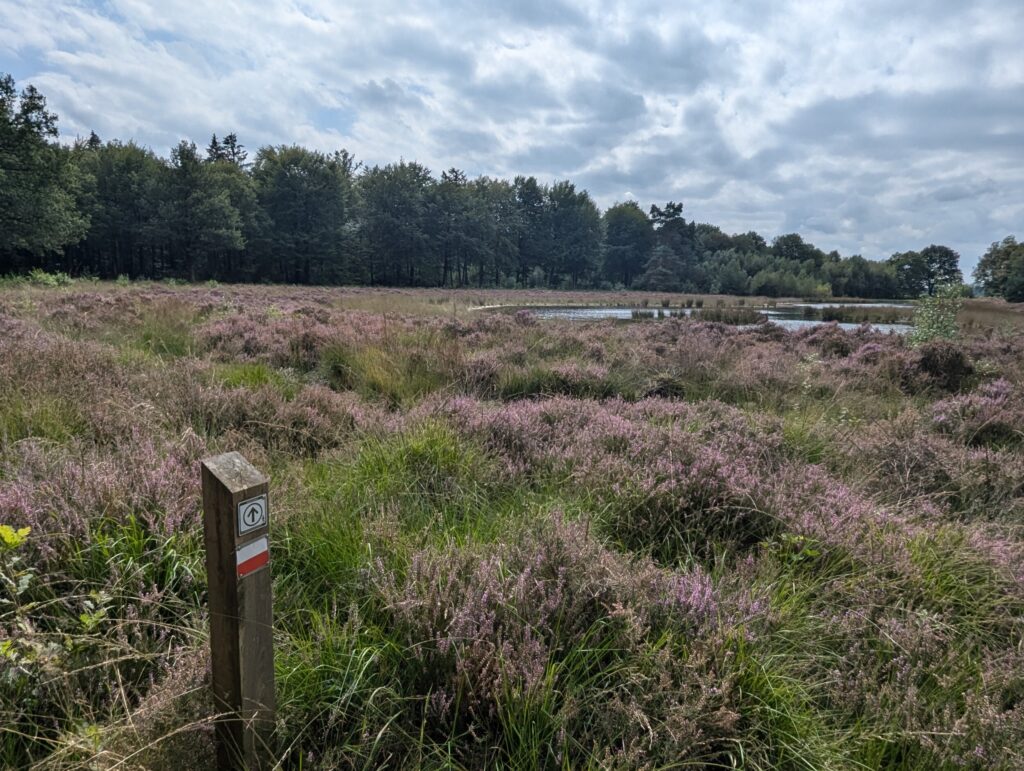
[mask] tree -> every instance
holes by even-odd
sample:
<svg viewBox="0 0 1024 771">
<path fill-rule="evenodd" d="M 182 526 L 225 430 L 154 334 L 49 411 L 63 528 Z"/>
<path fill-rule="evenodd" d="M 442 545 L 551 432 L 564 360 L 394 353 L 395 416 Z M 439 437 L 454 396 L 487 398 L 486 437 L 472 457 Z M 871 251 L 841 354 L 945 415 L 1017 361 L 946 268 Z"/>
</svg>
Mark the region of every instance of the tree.
<svg viewBox="0 0 1024 771">
<path fill-rule="evenodd" d="M 715 253 L 711 262 L 709 288 L 716 293 L 743 295 L 749 293 L 749 278 L 742 266 L 743 255 L 732 248 L 728 251 Z"/>
<path fill-rule="evenodd" d="M 642 272 L 650 254 L 654 240 L 654 231 L 651 221 L 637 203 L 630 201 L 613 205 L 603 215 L 605 235 L 603 272 L 608 280 L 618 282 L 627 287 L 631 285 L 635 277 Z"/>
<path fill-rule="evenodd" d="M 926 268 L 926 290 L 929 295 L 934 295 L 938 287 L 950 284 L 963 284 L 963 276 L 959 266 L 959 254 L 947 246 L 931 244 L 920 252 L 921 257 L 924 261 Z"/>
<path fill-rule="evenodd" d="M 549 192 L 553 265 L 556 272 L 567 275 L 573 289 L 597 268 L 602 238 L 600 212 L 586 191 L 576 191 L 574 184 L 566 180 L 554 183 Z"/>
<path fill-rule="evenodd" d="M 372 283 L 385 283 L 397 285 L 437 285 L 441 280 L 442 267 L 437 246 L 438 222 L 433 188 L 435 183 L 428 169 L 419 163 L 401 161 L 383 167 L 375 166 L 364 173 L 358 181 L 363 205 L 363 224 L 362 233 L 367 249 L 369 278 Z"/>
<path fill-rule="evenodd" d="M 921 254 L 915 251 L 894 253 L 887 261 L 895 272 L 899 294 L 904 297 L 917 297 L 927 292 L 928 280 L 928 271 L 926 263 Z"/>
<path fill-rule="evenodd" d="M 361 275 L 360 267 L 345 261 L 353 241 L 351 233 L 355 206 L 354 175 L 356 167 L 353 157 L 345 151 L 326 154 L 297 146 L 262 147 L 257 154 L 252 173 L 261 213 L 261 231 L 256 248 L 256 268 L 262 278 L 299 283 L 332 283 Z"/>
<path fill-rule="evenodd" d="M 1018 255 L 1011 264 L 1005 285 L 1004 296 L 1007 301 L 1017 303 L 1024 302 L 1024 255 Z"/>
<path fill-rule="evenodd" d="M 923 298 L 915 308 L 914 317 L 914 327 L 908 337 L 909 342 L 915 346 L 936 340 L 954 340 L 960 331 L 957 318 L 964 301 L 964 285 L 956 283 L 944 283 L 936 286 L 934 293 Z"/>
<path fill-rule="evenodd" d="M 662 244 L 655 247 L 643 273 L 636 282 L 637 288 L 653 291 L 666 291 L 673 292 L 680 291 L 682 286 L 682 280 L 681 276 L 685 266 L 679 258 L 668 246 Z"/>
<path fill-rule="evenodd" d="M 34 259 L 58 253 L 66 246 L 78 242 L 88 229 L 88 219 L 76 208 L 76 195 L 81 183 L 79 171 L 73 163 L 70 151 L 56 144 L 58 117 L 46 109 L 46 99 L 30 84 L 18 96 L 13 77 L 0 74 L 0 273 L 18 265 L 22 257 L 28 265 Z"/>
<path fill-rule="evenodd" d="M 733 246 L 741 252 L 762 252 L 768 249 L 766 241 L 761 235 L 754 231 L 749 231 L 746 233 L 732 236 Z"/>
<path fill-rule="evenodd" d="M 792 233 L 779 236 L 772 241 L 771 252 L 778 257 L 791 263 L 789 267 L 792 272 L 799 270 L 814 270 L 821 267 L 826 261 L 826 256 L 824 252 L 813 245 L 804 241 L 798 233 Z"/>
<path fill-rule="evenodd" d="M 82 266 L 101 277 L 112 278 L 122 274 L 132 277 L 158 277 L 163 269 L 161 262 L 165 249 L 163 234 L 166 230 L 161 224 L 163 198 L 166 192 L 166 165 L 153 152 L 130 142 L 126 144 L 114 141 L 105 144 L 91 139 L 75 149 L 76 163 L 90 181 L 87 195 L 79 195 L 79 206 L 90 219 L 90 227 L 83 242 L 69 249 L 69 254 Z"/>
<path fill-rule="evenodd" d="M 551 269 L 550 258 L 552 243 L 550 200 L 547 187 L 538 183 L 537 178 L 517 176 L 514 181 L 514 185 L 520 226 L 518 237 L 518 281 L 521 285 L 526 286 L 533 271 L 538 269 L 543 271 L 549 284 L 551 279 Z"/>
<path fill-rule="evenodd" d="M 976 285 L 987 295 L 998 296 L 1006 296 L 1011 272 L 1015 265 L 1024 259 L 1024 244 L 1018 244 L 1014 236 L 1010 234 L 1000 242 L 993 242 L 987 252 L 981 258 L 973 274 Z"/>
<path fill-rule="evenodd" d="M 502 275 L 511 276 L 517 272 L 518 244 L 523 224 L 514 185 L 504 180 L 482 177 L 475 182 L 477 198 L 482 201 L 486 209 L 485 214 L 490 225 L 488 229 L 491 239 L 490 258 L 494 286 L 500 285 Z M 482 267 L 479 282 L 483 282 Z"/>
<path fill-rule="evenodd" d="M 216 134 L 212 135 L 211 141 L 207 148 L 206 162 L 226 161 L 241 168 L 245 167 L 245 161 L 247 157 L 247 153 L 238 141 L 236 134 L 230 133 L 225 136 L 223 140 L 219 141 Z"/>
<path fill-rule="evenodd" d="M 951 283 L 962 284 L 962 274 L 958 266 L 959 254 L 948 247 L 933 244 L 918 252 L 913 251 L 893 254 L 888 261 L 895 271 L 901 296 L 914 297 L 924 295 L 933 296 L 938 287 Z"/>
<path fill-rule="evenodd" d="M 456 283 L 461 286 L 469 283 L 468 273 L 470 260 L 480 248 L 475 225 L 473 191 L 464 172 L 454 167 L 441 173 L 441 179 L 434 189 L 437 216 L 435 222 L 437 233 L 436 241 L 442 257 L 440 284 L 447 286 Z"/>
<path fill-rule="evenodd" d="M 434 178 L 422 164 L 404 161 L 361 171 L 347 151 L 325 154 L 296 146 L 260 147 L 253 164 L 235 134 L 213 135 L 202 152 L 189 139 L 178 144 L 166 160 L 131 142 L 103 141 L 93 132 L 69 147 L 57 143 L 57 117 L 48 112 L 42 95 L 29 85 L 18 95 L 10 75 L 0 77 L 0 272 L 38 267 L 105 276 L 212 278 L 310 283 L 360 282 L 434 286 L 503 285 L 511 279 L 523 286 L 641 285 L 656 289 L 806 296 L 828 294 L 868 297 L 918 296 L 960 278 L 956 251 L 934 244 L 918 252 L 896 253 L 886 263 L 824 252 L 795 233 L 778 236 L 770 247 L 758 232 L 729 235 L 716 225 L 686 221 L 681 202 L 650 206 L 649 216 L 634 202 L 617 203 L 602 214 L 587 193 L 566 179 L 549 186 L 532 177 L 470 179 L 455 167 Z M 1024 261 L 1017 256 L 1023 248 L 1010 236 L 984 255 L 974 275 L 983 291 L 1020 297 Z"/>
<path fill-rule="evenodd" d="M 663 209 L 652 204 L 650 211 L 651 220 L 656 233 L 656 243 L 667 247 L 673 252 L 683 268 L 683 272 L 695 263 L 698 257 L 698 238 L 696 225 L 689 223 L 682 217 L 683 204 L 669 201 Z"/>
<path fill-rule="evenodd" d="M 208 146 L 206 160 L 209 162 L 215 162 L 226 158 L 222 145 L 218 140 L 216 134 L 214 133 Z"/>
<path fill-rule="evenodd" d="M 718 252 L 723 252 L 731 249 L 734 245 L 734 240 L 720 229 L 718 226 L 702 223 L 696 226 L 697 242 L 697 246 L 698 252 L 708 255 L 712 255 Z"/>
<path fill-rule="evenodd" d="M 239 142 L 236 134 L 232 132 L 226 135 L 221 144 L 223 158 L 241 169 L 246 167 L 247 152 Z"/>
<path fill-rule="evenodd" d="M 161 222 L 174 259 L 184 275 L 194 281 L 201 275 L 207 276 L 217 271 L 215 258 L 226 252 L 239 252 L 245 245 L 240 214 L 223 185 L 217 184 L 217 178 L 201 160 L 196 145 L 184 139 L 172 151 L 167 176 L 166 196 L 161 215 Z"/>
</svg>

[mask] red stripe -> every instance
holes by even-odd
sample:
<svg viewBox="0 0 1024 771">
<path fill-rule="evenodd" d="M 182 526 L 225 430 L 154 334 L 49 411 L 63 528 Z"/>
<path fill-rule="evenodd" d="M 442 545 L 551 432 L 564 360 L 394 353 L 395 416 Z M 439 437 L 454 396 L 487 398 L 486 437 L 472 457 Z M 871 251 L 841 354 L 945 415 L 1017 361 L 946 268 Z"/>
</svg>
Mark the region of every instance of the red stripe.
<svg viewBox="0 0 1024 771">
<path fill-rule="evenodd" d="M 269 550 L 266 550 L 237 565 L 237 574 L 239 577 L 244 576 L 269 563 Z"/>
</svg>

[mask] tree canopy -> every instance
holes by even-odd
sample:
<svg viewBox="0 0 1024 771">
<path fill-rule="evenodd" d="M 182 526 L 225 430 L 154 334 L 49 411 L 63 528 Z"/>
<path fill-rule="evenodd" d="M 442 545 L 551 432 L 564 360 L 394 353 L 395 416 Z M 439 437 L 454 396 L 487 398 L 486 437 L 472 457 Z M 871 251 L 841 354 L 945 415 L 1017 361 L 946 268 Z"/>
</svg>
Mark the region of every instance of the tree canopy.
<svg viewBox="0 0 1024 771">
<path fill-rule="evenodd" d="M 651 205 L 647 212 L 635 200 L 616 203 L 602 214 L 588 192 L 566 179 L 547 184 L 531 176 L 507 180 L 470 176 L 456 167 L 436 174 L 415 160 L 363 167 L 345 149 L 329 154 L 292 145 L 259 148 L 251 155 L 233 131 L 213 135 L 204 149 L 184 139 L 164 158 L 130 141 L 103 141 L 94 133 L 68 147 L 57 142 L 57 117 L 47 110 L 44 97 L 30 85 L 18 94 L 11 76 L 0 76 L 0 274 L 38 267 L 110 278 L 118 276 L 203 280 L 451 286 L 641 287 L 654 290 L 768 295 L 890 297 L 933 294 L 940 285 L 961 279 L 957 253 L 946 246 L 932 245 L 879 260 L 822 251 L 796 233 L 780 235 L 769 243 L 755 231 L 731 235 L 714 225 L 686 219 L 681 201 Z M 974 275 L 986 293 L 1001 294 L 1024 284 L 1022 249 L 1011 236 L 989 249 Z"/>
<path fill-rule="evenodd" d="M 988 295 L 1003 296 L 1007 299 L 1016 302 L 1024 301 L 1024 244 L 1018 243 L 1012 234 L 999 242 L 994 242 L 980 260 L 974 271 L 974 279 L 979 290 Z"/>
</svg>

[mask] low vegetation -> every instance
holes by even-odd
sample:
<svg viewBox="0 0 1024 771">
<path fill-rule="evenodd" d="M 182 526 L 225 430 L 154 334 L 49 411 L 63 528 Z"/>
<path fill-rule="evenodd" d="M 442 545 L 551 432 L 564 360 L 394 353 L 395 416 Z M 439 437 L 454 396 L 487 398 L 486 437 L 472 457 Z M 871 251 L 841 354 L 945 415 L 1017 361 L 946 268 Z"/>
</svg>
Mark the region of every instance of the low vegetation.
<svg viewBox="0 0 1024 771">
<path fill-rule="evenodd" d="M 665 317 L 650 323 L 540 321 L 528 312 L 466 311 L 471 306 L 510 304 L 503 294 L 81 283 L 68 286 L 8 285 L 0 299 L 0 767 L 197 769 L 213 763 L 198 462 L 205 456 L 236 449 L 270 474 L 280 760 L 289 768 L 478 768 L 1015 769 L 1024 764 L 1024 340 L 1010 310 L 965 325 L 922 341 L 830 324 L 790 333 L 770 323 L 732 325 L 678 315 L 688 296 L 632 295 L 628 303 Z M 702 311 L 757 313 L 756 307 L 707 303 Z"/>
</svg>

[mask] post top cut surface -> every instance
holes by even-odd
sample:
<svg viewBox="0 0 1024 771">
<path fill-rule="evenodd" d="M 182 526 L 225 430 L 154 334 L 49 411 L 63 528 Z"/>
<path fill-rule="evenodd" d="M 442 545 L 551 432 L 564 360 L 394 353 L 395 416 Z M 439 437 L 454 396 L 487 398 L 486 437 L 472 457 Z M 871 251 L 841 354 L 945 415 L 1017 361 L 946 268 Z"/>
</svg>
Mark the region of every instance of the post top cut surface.
<svg viewBox="0 0 1024 771">
<path fill-rule="evenodd" d="M 267 483 L 267 478 L 253 466 L 238 452 L 230 452 L 203 460 L 202 465 L 208 469 L 230 492 L 237 493 L 258 485 Z"/>
</svg>

